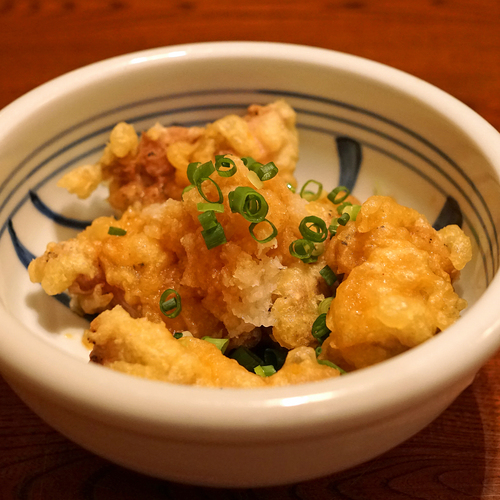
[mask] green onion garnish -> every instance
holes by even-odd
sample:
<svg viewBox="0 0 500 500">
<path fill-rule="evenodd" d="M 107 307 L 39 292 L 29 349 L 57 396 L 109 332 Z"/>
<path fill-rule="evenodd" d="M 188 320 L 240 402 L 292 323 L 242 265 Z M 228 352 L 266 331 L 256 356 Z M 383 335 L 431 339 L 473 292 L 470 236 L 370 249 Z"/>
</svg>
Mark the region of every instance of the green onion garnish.
<svg viewBox="0 0 500 500">
<path fill-rule="evenodd" d="M 196 185 L 202 182 L 202 178 L 203 179 L 209 178 L 211 174 L 216 170 L 211 160 L 203 164 L 198 164 L 196 168 L 192 174 L 193 181 L 192 183 Z M 189 168 L 192 164 L 187 167 Z"/>
<path fill-rule="evenodd" d="M 175 339 L 179 339 L 183 337 L 183 333 L 181 332 L 175 332 L 173 335 L 173 336 Z"/>
<path fill-rule="evenodd" d="M 323 277 L 328 285 L 328 286 L 332 286 L 335 282 L 337 280 L 337 276 L 336 275 L 328 265 L 327 265 L 319 271 L 321 276 Z"/>
<path fill-rule="evenodd" d="M 122 236 L 126 235 L 127 231 L 124 229 L 118 227 L 110 226 L 108 230 L 108 234 L 111 235 L 118 236 Z"/>
<path fill-rule="evenodd" d="M 219 213 L 223 213 L 224 211 L 224 205 L 221 203 L 198 203 L 197 206 L 198 211 L 202 212 L 211 211 Z"/>
<path fill-rule="evenodd" d="M 338 219 L 338 223 L 344 226 L 346 225 L 350 218 L 348 213 L 343 213 Z"/>
<path fill-rule="evenodd" d="M 227 158 L 223 155 L 216 155 L 215 158 L 216 162 L 215 163 L 215 169 L 220 176 L 225 177 L 229 177 L 233 176 L 236 172 L 237 168 L 233 160 Z"/>
<path fill-rule="evenodd" d="M 224 354 L 226 350 L 229 343 L 229 339 L 225 339 L 215 338 L 208 336 L 203 336 L 202 339 L 214 345 Z"/>
<path fill-rule="evenodd" d="M 249 227 L 249 231 L 253 239 L 262 244 L 266 243 L 270 241 L 277 236 L 278 232 L 277 228 L 275 226 L 272 222 L 267 219 L 264 219 L 263 221 L 256 223 L 252 223 Z M 267 223 L 271 226 L 272 232 L 266 237 L 262 239 L 258 239 L 254 234 L 254 230 L 257 225 L 262 223 Z"/>
<path fill-rule="evenodd" d="M 287 354 L 288 354 L 288 350 L 284 348 L 266 348 L 264 352 L 264 363 L 267 365 L 272 365 L 275 369 L 277 371 L 282 367 L 285 362 Z"/>
<path fill-rule="evenodd" d="M 268 164 L 262 165 L 256 173 L 262 181 L 266 181 L 271 179 L 275 177 L 278 173 L 278 169 L 274 163 L 273 162 L 269 162 Z"/>
<path fill-rule="evenodd" d="M 253 372 L 255 367 L 263 364 L 263 360 L 249 349 L 243 346 L 239 346 L 229 354 L 229 357 L 237 361 L 238 363 L 249 371 Z"/>
<path fill-rule="evenodd" d="M 223 201 L 223 195 L 220 188 L 216 182 L 212 179 L 209 177 L 202 177 L 196 184 L 196 189 L 197 187 L 199 193 L 207 202 L 221 204 Z M 204 193 L 202 187 L 203 183 L 207 181 L 211 182 L 215 187 L 216 187 L 218 196 L 217 200 L 211 201 Z"/>
<path fill-rule="evenodd" d="M 255 172 L 261 181 L 266 181 L 274 177 L 278 174 L 278 169 L 274 163 L 270 162 L 264 165 L 251 157 L 243 157 L 242 160 L 245 166 L 250 170 Z"/>
<path fill-rule="evenodd" d="M 321 353 L 322 351 L 322 345 L 318 345 L 315 349 L 315 352 L 317 358 Z"/>
<path fill-rule="evenodd" d="M 314 338 L 321 342 L 330 334 L 331 330 L 327 327 L 326 322 L 326 313 L 324 313 L 319 315 L 313 323 L 311 332 Z"/>
<path fill-rule="evenodd" d="M 347 201 L 343 202 L 337 206 L 337 212 L 340 216 L 343 212 L 345 207 L 346 208 L 348 206 L 352 206 L 352 203 Z"/>
<path fill-rule="evenodd" d="M 343 213 L 349 214 L 350 220 L 355 221 L 359 212 L 361 208 L 361 205 L 351 205 L 353 206 L 348 206 L 344 208 Z"/>
<path fill-rule="evenodd" d="M 260 164 L 257 168 L 251 168 L 256 173 L 260 180 L 264 182 L 273 178 L 278 174 L 278 169 L 272 161 L 264 165 Z M 256 164 L 252 165 L 255 166 Z"/>
<path fill-rule="evenodd" d="M 238 186 L 235 190 L 230 192 L 228 196 L 231 211 L 239 213 L 248 221 L 254 223 L 262 222 L 265 218 L 268 212 L 268 204 L 263 196 L 252 188 L 244 186 Z"/>
<path fill-rule="evenodd" d="M 346 200 L 346 198 L 350 195 L 350 191 L 347 187 L 343 186 L 338 186 L 330 192 L 327 196 L 327 197 L 332 203 L 337 204 L 341 203 Z"/>
<path fill-rule="evenodd" d="M 330 236 L 332 236 L 336 235 L 339 225 L 341 225 L 345 226 L 349 220 L 350 218 L 349 214 L 345 212 L 338 218 L 333 218 L 328 229 Z"/>
<path fill-rule="evenodd" d="M 204 229 L 201 234 L 204 239 L 207 249 L 209 250 L 218 246 L 226 243 L 227 241 L 224 230 L 221 224 L 217 222 L 215 226 L 208 229 Z M 204 213 L 209 213 L 208 211 Z"/>
<path fill-rule="evenodd" d="M 190 163 L 187 168 L 187 175 L 189 182 L 193 185 L 195 184 L 194 177 L 194 172 L 197 170 L 198 166 L 202 163 L 198 162 L 193 162 L 195 163 Z"/>
<path fill-rule="evenodd" d="M 322 183 L 319 182 L 311 179 L 306 182 L 303 186 L 300 192 L 300 196 L 308 201 L 313 201 L 317 200 L 320 196 L 322 192 L 323 187 Z M 316 184 L 316 190 L 315 192 L 311 191 L 307 191 L 306 188 L 309 184 Z"/>
<path fill-rule="evenodd" d="M 308 259 L 314 258 L 313 255 L 315 248 L 314 242 L 307 240 L 303 239 L 299 239 L 292 242 L 289 247 L 289 251 L 292 256 L 300 259 L 307 263 L 308 262 L 314 262 Z"/>
<path fill-rule="evenodd" d="M 318 359 L 317 361 L 319 365 L 320 364 L 325 365 L 336 369 L 337 370 L 342 374 L 346 374 L 346 371 L 341 368 L 330 361 L 328 360 L 323 360 Z"/>
<path fill-rule="evenodd" d="M 180 314 L 182 307 L 181 302 L 181 298 L 177 291 L 173 289 L 166 289 L 162 294 L 159 301 L 160 309 L 163 314 L 169 318 L 174 318 Z M 173 295 L 173 297 L 170 296 Z"/>
<path fill-rule="evenodd" d="M 221 224 L 217 220 L 215 216 L 215 212 L 212 210 L 208 210 L 203 212 L 198 215 L 198 218 L 203 228 L 201 234 L 204 239 L 206 245 L 209 250 L 227 242 L 224 230 Z"/>
<path fill-rule="evenodd" d="M 326 314 L 329 310 L 331 304 L 333 300 L 333 297 L 330 297 L 323 299 L 320 303 L 318 307 L 318 313 L 319 315 L 324 314 Z"/>
<path fill-rule="evenodd" d="M 304 239 L 315 242 L 322 242 L 327 238 L 328 232 L 326 224 L 323 220 L 316 216 L 308 216 L 303 218 L 299 226 L 299 230 Z"/>
<path fill-rule="evenodd" d="M 254 170 L 253 165 L 256 164 L 262 165 L 253 158 L 249 156 L 247 157 L 242 157 L 241 159 L 244 165 L 250 170 Z"/>
<path fill-rule="evenodd" d="M 188 166 L 187 173 L 188 178 L 191 184 L 195 185 L 198 190 L 200 194 L 207 202 L 214 203 L 222 203 L 223 199 L 222 193 L 218 185 L 210 176 L 215 170 L 215 168 L 211 160 L 207 162 L 202 164 L 198 162 L 189 164 Z M 218 199 L 214 201 L 207 198 L 202 189 L 202 185 L 205 181 L 209 181 L 216 187 L 218 194 Z"/>
<path fill-rule="evenodd" d="M 286 185 L 289 190 L 293 193 L 297 192 L 296 191 L 295 187 L 292 184 L 288 183 Z"/>
<path fill-rule="evenodd" d="M 272 375 L 276 373 L 276 372 L 275 368 L 271 365 L 259 365 L 254 368 L 254 372 L 258 375 L 262 377 L 267 377 Z"/>
<path fill-rule="evenodd" d="M 331 221 L 331 222 L 328 229 L 330 234 L 330 236 L 332 236 L 336 235 L 337 229 L 338 231 L 339 223 L 338 218 L 336 218 Z"/>
<path fill-rule="evenodd" d="M 198 218 L 204 230 L 208 230 L 213 228 L 217 226 L 219 223 L 217 219 L 213 210 L 208 210 L 203 212 L 198 215 Z"/>
</svg>

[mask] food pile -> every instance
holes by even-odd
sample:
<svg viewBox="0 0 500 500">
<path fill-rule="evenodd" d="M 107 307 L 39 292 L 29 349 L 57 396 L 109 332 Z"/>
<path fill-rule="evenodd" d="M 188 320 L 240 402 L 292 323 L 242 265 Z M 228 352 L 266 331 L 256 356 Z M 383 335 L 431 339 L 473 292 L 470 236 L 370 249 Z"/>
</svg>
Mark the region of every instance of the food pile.
<svg viewBox="0 0 500 500">
<path fill-rule="evenodd" d="M 29 264 L 30 278 L 50 294 L 69 292 L 75 312 L 97 315 L 84 337 L 92 345 L 90 360 L 129 374 L 176 383 L 222 387 L 257 387 L 276 386 L 320 380 L 378 363 L 421 343 L 453 324 L 466 304 L 453 290 L 453 283 L 471 256 L 471 242 L 457 225 L 435 231 L 424 216 L 389 197 L 373 196 L 361 204 L 342 186 L 328 192 L 313 179 L 297 190 L 293 173 L 299 152 L 294 112 L 283 100 L 266 106 L 251 105 L 245 117 L 227 116 L 203 128 L 162 127 L 158 124 L 138 137 L 132 126 L 120 122 L 115 128 L 99 163 L 82 166 L 63 177 L 59 184 L 81 197 L 87 197 L 103 180 L 109 183 L 111 205 L 121 213 L 120 218 L 100 217 L 74 239 L 48 245 L 46 253 Z"/>
</svg>

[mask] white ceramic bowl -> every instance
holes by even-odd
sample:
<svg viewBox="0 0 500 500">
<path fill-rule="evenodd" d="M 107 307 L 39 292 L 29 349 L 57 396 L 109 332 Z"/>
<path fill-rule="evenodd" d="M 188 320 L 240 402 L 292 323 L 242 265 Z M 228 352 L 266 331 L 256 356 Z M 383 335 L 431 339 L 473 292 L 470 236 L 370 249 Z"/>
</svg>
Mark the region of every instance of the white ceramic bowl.
<svg viewBox="0 0 500 500">
<path fill-rule="evenodd" d="M 444 410 L 471 381 L 478 370 L 500 345 L 499 277 L 495 275 L 499 265 L 500 199 L 500 136 L 490 125 L 457 100 L 416 78 L 374 62 L 325 50 L 291 45 L 235 42 L 199 44 L 162 48 L 114 58 L 67 74 L 30 92 L 0 112 L 0 366 L 3 376 L 24 401 L 53 427 L 81 445 L 124 466 L 159 477 L 202 485 L 231 486 L 273 485 L 309 479 L 353 466 L 392 448 L 420 430 Z M 124 119 L 142 130 L 158 120 L 167 125 L 173 123 L 204 123 L 232 112 L 242 112 L 250 103 L 266 103 L 282 96 L 297 110 L 301 144 L 298 178 L 301 182 L 312 177 L 323 180 L 326 188 L 333 188 L 340 180 L 354 184 L 354 193 L 363 199 L 377 190 L 419 210 L 434 222 L 443 207 L 460 208 L 464 229 L 474 241 L 474 258 L 463 273 L 459 289 L 470 305 L 457 324 L 423 345 L 382 364 L 332 380 L 283 388 L 241 390 L 186 387 L 133 378 L 87 362 L 88 353 L 79 340 L 86 323 L 29 281 L 25 267 L 32 255 L 40 255 L 49 240 L 72 237 L 71 221 L 89 219 L 108 209 L 101 191 L 88 202 L 82 203 L 54 186 L 60 173 L 77 165 L 97 159 L 113 124 Z M 335 138 L 346 134 L 361 145 L 364 159 L 359 172 L 339 168 Z M 56 219 L 54 213 L 70 219 Z"/>
</svg>

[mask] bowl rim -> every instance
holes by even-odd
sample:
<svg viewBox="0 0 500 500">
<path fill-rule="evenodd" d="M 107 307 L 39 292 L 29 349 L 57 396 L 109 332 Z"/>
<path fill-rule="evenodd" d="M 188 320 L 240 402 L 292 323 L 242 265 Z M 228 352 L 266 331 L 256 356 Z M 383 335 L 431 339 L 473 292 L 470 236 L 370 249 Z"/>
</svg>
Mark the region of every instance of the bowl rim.
<svg viewBox="0 0 500 500">
<path fill-rule="evenodd" d="M 243 432 L 252 431 L 251 438 L 281 438 L 284 433 L 297 437 L 362 425 L 368 414 L 382 416 L 406 409 L 453 386 L 460 380 L 472 377 L 480 367 L 500 346 L 500 315 L 492 305 L 500 291 L 500 277 L 497 273 L 482 296 L 457 323 L 427 342 L 383 363 L 335 379 L 286 387 L 255 389 L 222 389 L 182 386 L 132 377 L 96 365 L 75 362 L 75 358 L 34 337 L 28 328 L 9 314 L 4 304 L 0 304 L 0 316 L 3 326 L 0 335 L 0 368 L 11 385 L 36 391 L 54 403 L 104 422 L 112 418 L 116 425 L 135 430 L 139 422 L 152 433 L 166 433 L 186 439 L 233 440 Z M 446 117 L 471 140 L 500 176 L 500 134 L 482 118 L 464 104 L 436 87 L 397 69 L 360 57 L 317 47 L 267 42 L 207 42 L 155 48 L 114 57 L 70 72 L 40 86 L 21 97 L 0 111 L 0 148 L 10 128 L 14 129 L 31 115 L 68 92 L 74 92 L 91 82 L 112 77 L 134 68 L 210 58 L 241 57 L 259 60 L 280 59 L 334 68 L 376 81 L 421 101 Z M 456 364 L 449 361 L 463 358 L 465 351 L 469 357 Z M 394 391 L 383 391 L 389 379 Z"/>
</svg>

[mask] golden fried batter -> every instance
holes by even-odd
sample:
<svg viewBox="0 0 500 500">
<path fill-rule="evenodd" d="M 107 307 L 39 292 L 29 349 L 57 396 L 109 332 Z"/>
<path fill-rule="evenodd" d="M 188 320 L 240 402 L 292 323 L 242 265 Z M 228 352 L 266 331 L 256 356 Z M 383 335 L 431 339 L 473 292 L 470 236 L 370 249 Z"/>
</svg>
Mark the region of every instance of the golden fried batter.
<svg viewBox="0 0 500 500">
<path fill-rule="evenodd" d="M 157 124 L 138 138 L 133 126 L 122 122 L 116 125 L 111 133 L 109 142 L 102 157 L 96 165 L 84 165 L 68 173 L 59 181 L 59 185 L 82 198 L 87 198 L 102 180 L 109 181 L 109 203 L 122 212 L 136 201 L 144 205 L 162 202 L 169 198 L 180 199 L 183 188 L 189 184 L 186 173 L 187 165 L 192 162 L 207 162 L 219 154 L 233 154 L 240 157 L 250 156 L 264 164 L 272 161 L 279 165 L 281 178 L 295 185 L 294 171 L 298 156 L 298 136 L 295 127 L 295 112 L 288 104 L 281 100 L 265 106 L 253 105 L 248 108 L 246 116 L 229 115 L 203 127 L 186 128 L 177 126 L 165 127 Z"/>
<path fill-rule="evenodd" d="M 74 239 L 65 242 L 48 244 L 46 253 L 31 263 L 29 269 L 31 280 L 41 283 L 47 293 L 54 294 L 69 290 L 74 308 L 89 314 L 95 314 L 119 304 L 134 317 L 144 317 L 154 322 L 165 322 L 170 331 L 189 331 L 197 338 L 207 335 L 231 338 L 231 346 L 255 344 L 260 338 L 262 328 L 275 326 L 274 335 L 276 341 L 289 348 L 316 345 L 309 329 L 316 316 L 317 305 L 328 291 L 318 271 L 324 265 L 322 257 L 317 265 L 307 265 L 289 254 L 289 244 L 301 236 L 298 228 L 300 221 L 311 212 L 308 203 L 297 194 L 292 193 L 278 176 L 265 182 L 260 191 L 269 205 L 268 218 L 278 229 L 278 236 L 265 245 L 255 241 L 249 231 L 249 223 L 238 213 L 231 213 L 227 194 L 238 186 L 253 186 L 247 175 L 249 171 L 238 158 L 234 158 L 239 171 L 233 177 L 216 177 L 224 197 L 225 211 L 217 216 L 225 231 L 227 243 L 208 251 L 202 236 L 197 204 L 204 201 L 196 189 L 186 192 L 183 201 L 169 200 L 161 204 L 130 207 L 117 222 L 113 217 L 100 217 Z M 167 318 L 159 311 L 159 300 L 163 290 L 173 288 L 182 296 L 182 314 L 173 319 Z M 117 226 L 127 231 L 123 237 L 108 234 L 109 226 Z M 301 328 L 289 314 L 292 310 L 295 318 L 301 317 Z M 206 191 L 212 197 L 216 191 L 209 185 Z M 269 231 L 264 225 L 256 230 Z"/>
<path fill-rule="evenodd" d="M 323 346 L 323 356 L 348 369 L 365 367 L 393 356 L 423 342 L 455 322 L 467 303 L 454 292 L 452 283 L 465 263 L 471 258 L 471 242 L 456 225 L 436 232 L 424 217 L 414 210 L 399 205 L 389 197 L 374 196 L 364 203 L 355 222 L 350 222 L 339 230 L 326 252 L 326 260 L 333 270 L 345 276 L 338 288 L 327 317 L 327 324 L 332 332 Z"/>
<path fill-rule="evenodd" d="M 453 283 L 471 256 L 471 243 L 457 225 L 435 231 L 425 217 L 388 197 L 374 196 L 363 203 L 356 219 L 339 226 L 336 235 L 319 244 L 323 251 L 315 262 L 305 263 L 290 254 L 290 244 L 301 237 L 299 225 L 305 216 L 315 215 L 329 225 L 339 214 L 324 192 L 318 200 L 309 202 L 289 190 L 298 153 L 294 111 L 280 100 L 267 106 L 251 106 L 244 118 L 230 115 L 202 128 L 163 127 L 158 124 L 138 138 L 132 126 L 122 123 L 115 127 L 99 164 L 85 165 L 65 175 L 59 184 L 84 198 L 103 180 L 110 180 L 110 203 L 124 213 L 120 218 L 100 217 L 74 239 L 48 245 L 45 253 L 29 265 L 30 278 L 51 295 L 69 290 L 74 310 L 97 315 L 85 337 L 93 346 L 90 360 L 130 374 L 177 383 L 226 387 L 265 387 L 318 380 L 339 375 L 338 369 L 318 363 L 314 349 L 320 344 L 311 331 L 324 298 L 333 297 L 326 318 L 326 334 L 319 360 L 331 361 L 347 371 L 372 365 L 420 344 L 452 324 L 466 304 L 453 290 Z M 199 203 L 206 203 L 196 187 L 181 194 L 188 182 L 186 171 L 188 163 L 212 160 L 217 153 L 250 156 L 263 163 L 274 160 L 281 172 L 263 183 L 234 155 L 237 173 L 229 178 L 213 174 L 223 196 L 224 212 L 215 214 L 228 242 L 208 250 L 202 232 Z M 268 379 L 251 373 L 201 337 L 229 338 L 229 351 L 239 346 L 253 347 L 268 337 L 289 351 L 284 367 Z M 232 213 L 228 195 L 240 186 L 255 188 L 270 205 L 266 219 L 276 226 L 277 235 L 267 243 L 258 243 L 249 232 L 250 223 L 239 213 Z M 166 289 L 176 289 L 182 300 L 182 313 L 171 319 L 160 311 L 160 297 Z M 319 272 L 327 265 L 338 275 L 338 282 L 330 287 Z M 211 201 L 218 197 L 214 184 L 203 182 L 203 192 Z M 270 225 L 261 222 L 253 229 L 260 240 L 269 234 Z M 126 231 L 123 235 L 110 234 L 110 226 Z M 178 340 L 170 332 L 190 332 Z"/>
<path fill-rule="evenodd" d="M 264 378 L 248 371 L 236 361 L 225 356 L 213 344 L 190 336 L 176 340 L 164 325 L 151 322 L 144 319 L 133 319 L 118 305 L 112 310 L 104 312 L 94 320 L 86 334 L 88 340 L 95 345 L 91 356 L 94 361 L 119 371 L 138 376 L 175 383 L 203 386 L 224 387 L 257 387 L 278 386 L 315 381 L 340 375 L 338 370 L 318 363 L 313 348 L 301 347 L 290 351 L 283 367 L 273 376 Z"/>
</svg>

